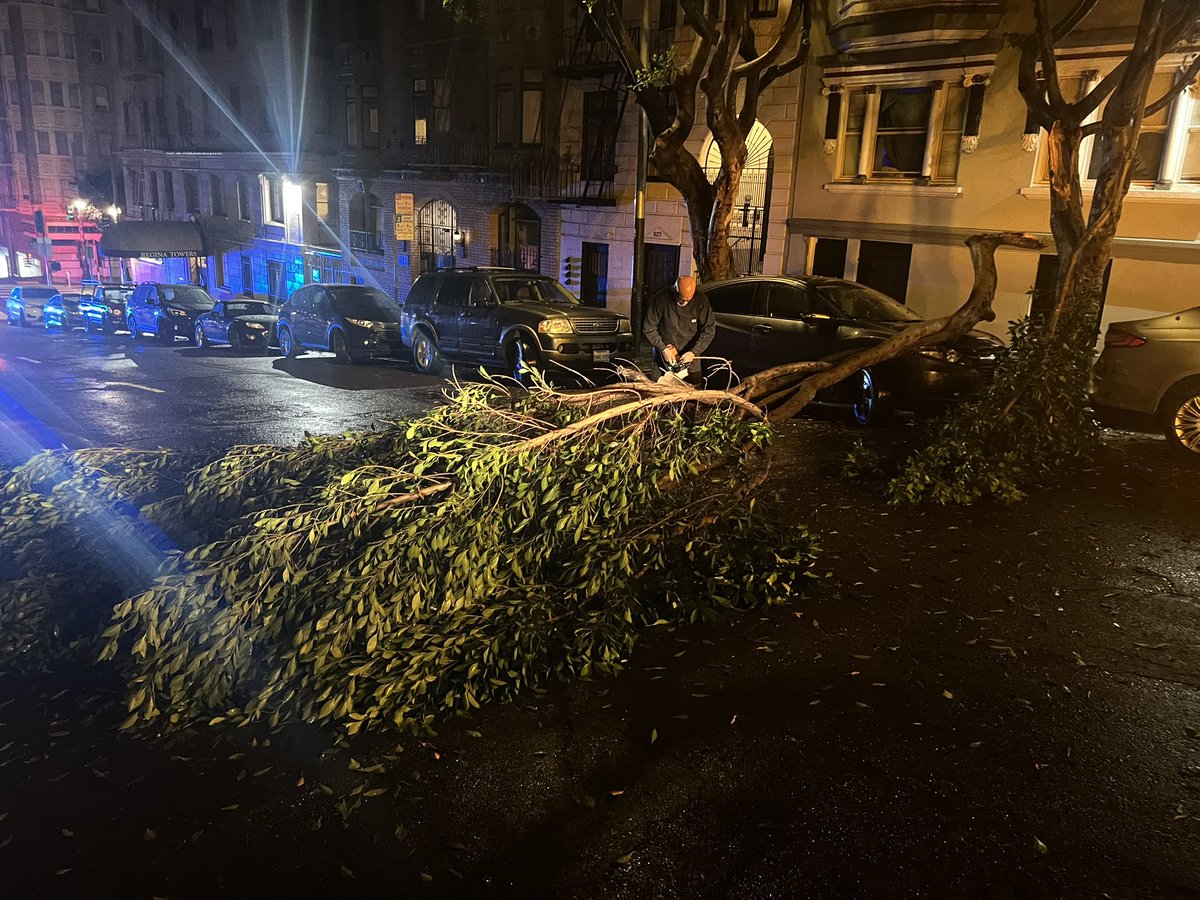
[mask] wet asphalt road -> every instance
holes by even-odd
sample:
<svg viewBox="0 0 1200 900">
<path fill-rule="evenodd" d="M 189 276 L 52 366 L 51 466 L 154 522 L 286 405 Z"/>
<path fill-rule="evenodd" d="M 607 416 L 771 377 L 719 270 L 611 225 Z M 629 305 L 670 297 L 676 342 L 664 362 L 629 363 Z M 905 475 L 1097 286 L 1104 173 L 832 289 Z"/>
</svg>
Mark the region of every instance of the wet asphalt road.
<svg viewBox="0 0 1200 900">
<path fill-rule="evenodd" d="M 836 474 L 846 451 L 863 433 L 829 422 L 802 421 L 785 428 L 767 490 L 786 501 L 786 516 L 819 532 L 827 578 L 812 596 L 783 610 L 646 635 L 620 677 L 554 685 L 468 719 L 443 722 L 425 739 L 381 734 L 335 749 L 330 735 L 300 729 L 196 735 L 166 747 L 114 734 L 123 711 L 116 693 L 84 693 L 70 672 L 36 682 L 0 674 L 0 896 L 24 897 L 671 897 L 1196 898 L 1200 889 L 1200 466 L 1172 455 L 1159 437 L 1108 433 L 1096 463 L 1014 507 L 896 509 Z M 184 348 L 130 347 L 127 339 L 11 333 L 0 326 L 0 382 L 11 404 L 15 388 L 74 440 L 181 446 L 299 438 L 305 430 L 334 430 L 410 413 L 436 397 L 439 385 L 396 364 L 344 370 L 322 356 L 290 363 Z M 367 789 L 370 800 L 343 825 L 334 805 Z M 906 440 L 901 428 L 867 434 L 868 443 Z"/>
<path fill-rule="evenodd" d="M 23 460 L 35 449 L 60 446 L 223 447 L 248 443 L 294 444 L 307 433 L 334 433 L 420 413 L 439 397 L 442 380 L 416 374 L 408 360 L 341 366 L 327 353 L 309 353 L 291 361 L 272 354 L 239 354 L 228 348 L 199 349 L 179 339 L 170 348 L 146 337 L 134 343 L 125 332 L 107 336 L 90 336 L 81 331 L 46 334 L 42 328 L 9 327 L 0 320 L 0 464 Z"/>
</svg>

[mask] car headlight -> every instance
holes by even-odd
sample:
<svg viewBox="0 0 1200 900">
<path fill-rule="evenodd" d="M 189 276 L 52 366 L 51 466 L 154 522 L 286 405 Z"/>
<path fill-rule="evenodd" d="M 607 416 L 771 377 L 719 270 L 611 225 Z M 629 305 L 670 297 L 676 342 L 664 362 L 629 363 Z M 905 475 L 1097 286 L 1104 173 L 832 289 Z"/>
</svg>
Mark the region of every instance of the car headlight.
<svg viewBox="0 0 1200 900">
<path fill-rule="evenodd" d="M 573 332 L 573 328 L 569 319 L 565 317 L 553 317 L 543 320 L 538 323 L 538 332 L 546 334 L 568 334 Z"/>
<path fill-rule="evenodd" d="M 179 309 L 172 308 L 168 310 L 169 314 L 178 317 L 183 317 L 185 318 L 189 315 L 186 311 Z"/>
<path fill-rule="evenodd" d="M 632 334 L 631 321 L 629 319 L 622 317 L 619 322 L 619 327 L 618 332 L 623 335 L 628 335 Z"/>
<path fill-rule="evenodd" d="M 376 323 L 370 320 L 367 320 L 347 317 L 345 321 L 349 324 L 368 329 L 372 328 Z"/>
<path fill-rule="evenodd" d="M 954 364 L 960 361 L 961 355 L 959 351 L 953 348 L 927 348 L 918 350 L 920 356 L 945 362 L 950 364 Z"/>
<path fill-rule="evenodd" d="M 113 314 L 121 314 L 125 311 L 121 306 L 117 305 L 109 305 L 109 311 Z"/>
<path fill-rule="evenodd" d="M 249 322 L 244 324 L 246 328 L 257 331 L 266 331 L 266 326 L 260 323 Z"/>
</svg>

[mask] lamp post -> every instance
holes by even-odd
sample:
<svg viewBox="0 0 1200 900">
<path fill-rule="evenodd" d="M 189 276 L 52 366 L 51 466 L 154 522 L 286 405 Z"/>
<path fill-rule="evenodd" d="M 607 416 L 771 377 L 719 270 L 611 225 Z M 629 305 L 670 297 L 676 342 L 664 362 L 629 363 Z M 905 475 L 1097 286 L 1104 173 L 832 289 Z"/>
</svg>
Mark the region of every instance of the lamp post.
<svg viewBox="0 0 1200 900">
<path fill-rule="evenodd" d="M 109 205 L 105 211 L 109 218 L 113 224 L 117 223 L 122 213 L 121 208 L 115 205 Z M 109 278 L 113 279 L 112 264 L 112 259 L 110 256 L 108 260 L 109 270 Z M 122 272 L 120 281 L 124 282 L 128 280 L 126 277 L 123 269 L 124 261 L 121 262 Z"/>
<path fill-rule="evenodd" d="M 83 225 L 84 212 L 89 208 L 89 202 L 81 198 L 77 198 L 72 201 L 78 228 L 79 254 L 81 269 L 81 282 L 90 275 L 89 259 Z"/>
</svg>

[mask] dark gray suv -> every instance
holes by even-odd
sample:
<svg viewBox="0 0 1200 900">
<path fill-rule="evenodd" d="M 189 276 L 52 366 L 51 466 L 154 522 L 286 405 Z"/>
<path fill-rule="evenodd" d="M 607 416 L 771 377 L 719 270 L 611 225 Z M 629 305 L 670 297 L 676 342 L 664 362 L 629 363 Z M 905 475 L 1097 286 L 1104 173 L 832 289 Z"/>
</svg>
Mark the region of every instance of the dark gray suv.
<svg viewBox="0 0 1200 900">
<path fill-rule="evenodd" d="M 405 345 L 411 348 L 416 369 L 424 373 L 437 373 L 443 360 L 462 361 L 502 367 L 519 380 L 526 380 L 531 370 L 551 371 L 560 367 L 587 372 L 633 350 L 631 320 L 614 312 L 585 306 L 554 278 L 502 268 L 473 268 L 429 272 L 419 277 L 406 299 L 400 332 Z"/>
</svg>

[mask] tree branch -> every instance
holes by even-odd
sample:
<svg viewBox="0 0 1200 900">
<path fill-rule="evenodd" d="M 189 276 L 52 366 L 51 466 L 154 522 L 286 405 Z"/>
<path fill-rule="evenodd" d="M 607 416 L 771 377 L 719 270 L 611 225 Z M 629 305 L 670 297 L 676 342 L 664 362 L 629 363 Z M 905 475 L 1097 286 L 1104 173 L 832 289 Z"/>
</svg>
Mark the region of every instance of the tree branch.
<svg viewBox="0 0 1200 900">
<path fill-rule="evenodd" d="M 1172 100 L 1192 83 L 1200 72 L 1200 55 L 1197 56 L 1190 65 L 1162 96 L 1145 107 L 1143 117 L 1150 116 L 1165 108 Z"/>
<path fill-rule="evenodd" d="M 1057 43 L 1072 33 L 1095 8 L 1098 4 L 1098 0 L 1078 0 L 1075 6 L 1071 9 L 1055 24 L 1052 34 L 1053 41 Z"/>
<path fill-rule="evenodd" d="M 1055 54 L 1055 40 L 1052 26 L 1049 21 L 1046 0 L 1033 0 L 1033 7 L 1035 18 L 1035 32 L 1049 106 L 1052 111 L 1058 112 L 1065 108 L 1065 104 L 1057 71 L 1057 62 Z"/>
<path fill-rule="evenodd" d="M 771 47 L 757 57 L 735 66 L 733 71 L 736 76 L 743 77 L 757 71 L 761 72 L 775 61 L 790 42 L 797 29 L 808 14 L 808 0 L 793 0 L 779 35 Z"/>
</svg>

